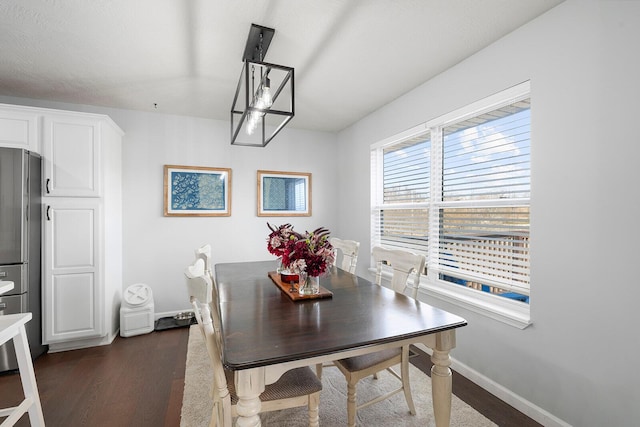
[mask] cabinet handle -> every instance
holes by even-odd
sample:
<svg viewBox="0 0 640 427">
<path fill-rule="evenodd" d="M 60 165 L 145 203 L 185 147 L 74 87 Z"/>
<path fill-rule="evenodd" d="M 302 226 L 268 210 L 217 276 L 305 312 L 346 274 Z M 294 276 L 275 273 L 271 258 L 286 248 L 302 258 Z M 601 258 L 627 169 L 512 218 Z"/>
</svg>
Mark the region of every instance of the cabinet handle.
<svg viewBox="0 0 640 427">
<path fill-rule="evenodd" d="M 49 204 L 47 207 L 46 213 L 46 217 L 49 222 L 51 220 L 50 215 L 50 208 L 51 208 Z"/>
<path fill-rule="evenodd" d="M 46 180 L 46 186 L 45 184 L 46 192 L 48 195 L 50 192 L 49 186 L 50 180 L 48 177 Z"/>
</svg>

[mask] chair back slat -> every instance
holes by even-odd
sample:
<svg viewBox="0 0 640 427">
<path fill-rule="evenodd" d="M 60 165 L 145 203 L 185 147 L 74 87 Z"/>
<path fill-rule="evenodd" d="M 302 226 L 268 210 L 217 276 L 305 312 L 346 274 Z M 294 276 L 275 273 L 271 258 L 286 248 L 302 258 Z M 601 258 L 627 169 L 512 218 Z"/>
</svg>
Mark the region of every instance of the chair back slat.
<svg viewBox="0 0 640 427">
<path fill-rule="evenodd" d="M 210 304 L 212 301 L 212 296 L 213 288 L 211 279 L 205 273 L 205 262 L 201 259 L 197 259 L 194 263 L 186 268 L 184 272 L 186 278 L 192 280 L 187 280 L 187 286 L 189 295 L 194 297 L 203 304 Z M 204 280 L 206 276 L 208 280 Z"/>
<path fill-rule="evenodd" d="M 336 251 L 339 250 L 342 254 L 342 261 L 340 265 L 340 268 L 353 274 L 355 273 L 360 243 L 353 240 L 345 240 L 334 237 L 330 237 L 329 241 Z M 337 265 L 338 260 L 337 253 L 333 265 Z"/>
<path fill-rule="evenodd" d="M 401 250 L 391 250 L 380 247 L 374 247 L 372 251 L 373 257 L 376 263 L 376 283 L 381 286 L 383 264 L 390 265 L 393 271 L 393 275 L 391 280 L 391 284 L 394 291 L 404 293 L 408 284 L 408 280 L 411 273 L 414 273 L 413 283 L 411 287 L 411 297 L 416 298 L 421 275 L 424 271 L 426 260 L 425 256 L 423 255 Z"/>
<path fill-rule="evenodd" d="M 212 264 L 211 260 L 212 254 L 211 244 L 205 244 L 195 250 L 196 259 L 202 259 L 204 262 L 204 270 L 207 275 L 211 278 L 213 283 Z"/>
</svg>

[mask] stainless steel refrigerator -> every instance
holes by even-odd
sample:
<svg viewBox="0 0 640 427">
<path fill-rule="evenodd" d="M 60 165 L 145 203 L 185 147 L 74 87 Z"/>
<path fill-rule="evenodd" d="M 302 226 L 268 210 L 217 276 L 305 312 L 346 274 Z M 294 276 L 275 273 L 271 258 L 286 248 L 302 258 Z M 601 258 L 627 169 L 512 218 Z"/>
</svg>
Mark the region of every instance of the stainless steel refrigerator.
<svg viewBox="0 0 640 427">
<path fill-rule="evenodd" d="M 34 359 L 48 350 L 42 343 L 41 292 L 41 160 L 39 155 L 22 149 L 10 148 L 0 148 L 0 279 L 14 281 L 14 289 L 0 296 L 0 315 L 31 312 L 34 318 L 25 325 L 31 352 Z M 17 363 L 12 341 L 0 346 L 0 372 L 17 369 Z"/>
</svg>

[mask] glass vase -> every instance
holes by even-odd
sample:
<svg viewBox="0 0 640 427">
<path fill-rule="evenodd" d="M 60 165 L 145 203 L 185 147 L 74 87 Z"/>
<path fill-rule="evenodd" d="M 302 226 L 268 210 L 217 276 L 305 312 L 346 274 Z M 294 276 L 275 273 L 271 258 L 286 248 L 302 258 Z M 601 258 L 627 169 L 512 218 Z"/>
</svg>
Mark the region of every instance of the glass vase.
<svg viewBox="0 0 640 427">
<path fill-rule="evenodd" d="M 319 276 L 310 276 L 305 273 L 300 273 L 299 290 L 299 294 L 304 295 L 313 295 L 318 294 L 320 290 L 319 281 Z"/>
</svg>

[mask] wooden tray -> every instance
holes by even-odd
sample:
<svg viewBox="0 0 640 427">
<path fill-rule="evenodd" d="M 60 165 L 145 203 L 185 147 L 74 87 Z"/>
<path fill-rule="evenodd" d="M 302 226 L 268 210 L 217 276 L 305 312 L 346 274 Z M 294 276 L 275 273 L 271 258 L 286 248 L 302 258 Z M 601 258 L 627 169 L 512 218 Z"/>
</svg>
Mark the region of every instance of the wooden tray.
<svg viewBox="0 0 640 427">
<path fill-rule="evenodd" d="M 303 300 L 315 299 L 328 298 L 332 297 L 332 292 L 321 286 L 318 294 L 310 295 L 302 295 L 298 293 L 298 289 L 299 285 L 297 283 L 293 285 L 295 291 L 290 293 L 291 284 L 282 282 L 281 278 L 279 273 L 273 271 L 268 273 L 269 276 L 272 280 L 288 297 L 294 301 Z"/>
</svg>

